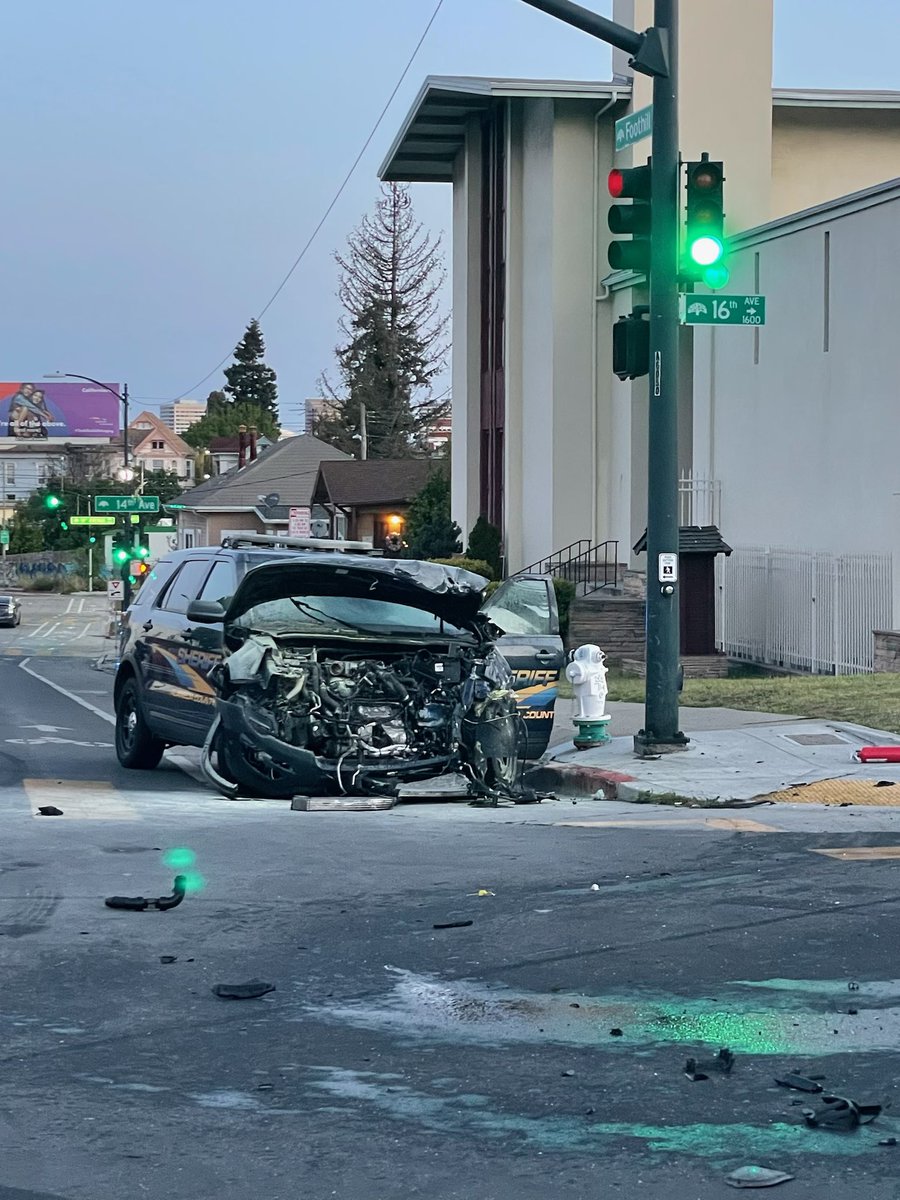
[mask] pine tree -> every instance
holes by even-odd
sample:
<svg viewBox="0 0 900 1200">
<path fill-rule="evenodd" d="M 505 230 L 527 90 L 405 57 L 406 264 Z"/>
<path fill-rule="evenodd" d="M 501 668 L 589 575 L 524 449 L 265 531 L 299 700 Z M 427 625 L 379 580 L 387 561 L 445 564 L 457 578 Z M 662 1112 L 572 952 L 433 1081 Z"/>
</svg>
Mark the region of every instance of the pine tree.
<svg viewBox="0 0 900 1200">
<path fill-rule="evenodd" d="M 234 363 L 224 371 L 227 383 L 224 389 L 231 403 L 240 404 L 245 403 L 254 405 L 257 409 L 266 414 L 278 425 L 278 416 L 276 372 L 264 363 L 265 345 L 259 322 L 254 318 L 247 327 L 244 335 L 234 352 Z"/>
<path fill-rule="evenodd" d="M 350 453 L 361 454 L 364 409 L 368 458 L 416 457 L 430 453 L 424 436 L 433 422 L 447 411 L 446 398 L 433 396 L 432 383 L 446 366 L 448 322 L 440 307 L 440 293 L 445 277 L 440 239 L 432 239 L 415 218 L 408 189 L 398 184 L 385 184 L 373 216 L 367 216 L 349 238 L 347 252 L 335 256 L 341 271 L 339 295 L 346 314 L 340 325 L 345 339 L 336 351 L 341 383 L 337 389 L 323 376 L 322 392 L 329 399 L 329 410 L 319 415 L 313 428 L 316 435 Z"/>
<path fill-rule="evenodd" d="M 209 406 L 205 415 L 186 430 L 181 436 L 196 450 L 208 449 L 212 437 L 237 437 L 241 425 L 248 427 L 255 425 L 259 434 L 273 441 L 279 437 L 279 426 L 268 412 L 259 409 L 256 405 L 246 401 L 237 403 L 226 401 Z M 223 393 L 211 393 L 219 397 Z"/>
<path fill-rule="evenodd" d="M 425 485 L 412 502 L 409 509 L 404 534 L 407 544 L 406 556 L 417 559 L 445 558 L 461 551 L 460 528 L 451 518 L 450 505 L 450 479 L 443 469 L 435 469 Z"/>
</svg>

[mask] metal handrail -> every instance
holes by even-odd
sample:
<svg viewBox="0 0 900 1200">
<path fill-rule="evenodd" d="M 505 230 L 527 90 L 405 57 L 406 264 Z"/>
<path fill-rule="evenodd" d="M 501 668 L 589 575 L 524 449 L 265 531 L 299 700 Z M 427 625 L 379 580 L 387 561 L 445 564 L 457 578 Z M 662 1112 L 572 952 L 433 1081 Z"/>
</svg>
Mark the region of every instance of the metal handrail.
<svg viewBox="0 0 900 1200">
<path fill-rule="evenodd" d="M 575 585 L 576 594 L 583 596 L 602 589 L 618 587 L 618 540 L 611 539 L 599 544 L 592 544 L 589 539 L 580 539 L 521 570 L 515 575 L 535 572 L 567 579 Z"/>
</svg>

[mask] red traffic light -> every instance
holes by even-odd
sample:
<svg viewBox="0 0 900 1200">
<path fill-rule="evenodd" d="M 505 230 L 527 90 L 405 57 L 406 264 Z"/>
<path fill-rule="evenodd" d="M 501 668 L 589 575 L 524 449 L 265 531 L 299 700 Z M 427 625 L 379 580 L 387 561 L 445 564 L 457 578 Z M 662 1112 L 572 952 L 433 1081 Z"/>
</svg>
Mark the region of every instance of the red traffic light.
<svg viewBox="0 0 900 1200">
<path fill-rule="evenodd" d="M 617 168 L 610 171 L 608 178 L 608 186 L 609 194 L 615 198 L 619 198 L 623 196 L 624 188 L 624 179 L 623 172 Z"/>
<path fill-rule="evenodd" d="M 648 165 L 639 167 L 610 170 L 608 177 L 608 189 L 610 196 L 615 199 L 630 198 L 646 201 L 650 201 L 651 185 L 651 169 Z"/>
</svg>

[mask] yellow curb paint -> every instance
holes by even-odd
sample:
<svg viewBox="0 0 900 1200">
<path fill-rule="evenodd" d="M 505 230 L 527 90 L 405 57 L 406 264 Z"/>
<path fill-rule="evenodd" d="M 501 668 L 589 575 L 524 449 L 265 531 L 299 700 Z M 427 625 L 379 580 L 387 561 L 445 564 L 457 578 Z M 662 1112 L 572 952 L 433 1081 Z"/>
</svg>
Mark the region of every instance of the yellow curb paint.
<svg viewBox="0 0 900 1200">
<path fill-rule="evenodd" d="M 137 821 L 141 819 L 135 808 L 115 789 L 105 781 L 25 779 L 23 783 L 33 814 L 37 816 L 39 807 L 52 805 L 62 810 L 64 817 L 53 819 Z"/>
<path fill-rule="evenodd" d="M 892 808 L 900 806 L 900 779 L 891 786 L 879 785 L 878 780 L 845 779 L 840 778 L 813 782 L 805 785 L 798 785 L 769 794 L 764 798 L 775 803 L 818 804 L 834 806 L 844 804 Z"/>
<path fill-rule="evenodd" d="M 810 848 L 811 852 L 826 856 L 843 861 L 868 861 L 900 859 L 900 846 L 864 846 L 862 847 L 830 848 Z"/>
</svg>

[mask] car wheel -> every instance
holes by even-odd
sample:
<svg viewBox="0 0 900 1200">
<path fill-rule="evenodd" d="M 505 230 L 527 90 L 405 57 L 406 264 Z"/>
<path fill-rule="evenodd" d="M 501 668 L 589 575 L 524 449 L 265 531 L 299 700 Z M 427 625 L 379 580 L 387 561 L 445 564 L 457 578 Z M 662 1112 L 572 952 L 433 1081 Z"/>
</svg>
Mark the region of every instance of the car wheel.
<svg viewBox="0 0 900 1200">
<path fill-rule="evenodd" d="M 165 743 L 150 732 L 144 719 L 140 704 L 137 681 L 133 678 L 126 681 L 121 690 L 116 706 L 115 746 L 118 759 L 121 765 L 129 769 L 153 769 L 158 765 L 165 748 Z"/>
<path fill-rule="evenodd" d="M 516 756 L 511 755 L 487 759 L 485 767 L 485 781 L 488 786 L 508 788 L 515 784 L 518 772 L 518 760 Z"/>
<path fill-rule="evenodd" d="M 216 746 L 218 762 L 222 775 L 238 784 L 241 794 L 250 798 L 290 799 L 298 792 L 295 783 L 282 777 L 274 778 L 266 768 L 253 762 L 252 753 L 238 743 L 223 737 Z"/>
</svg>

